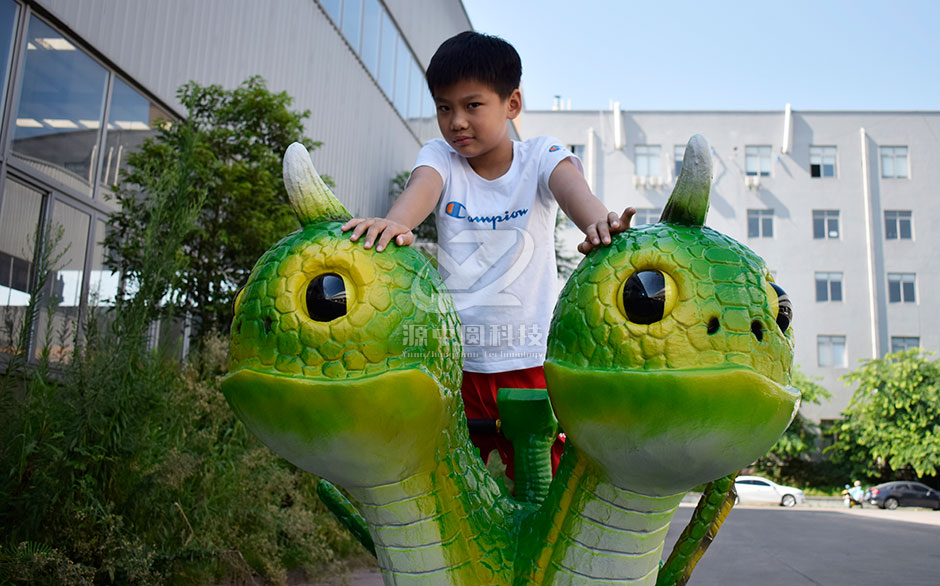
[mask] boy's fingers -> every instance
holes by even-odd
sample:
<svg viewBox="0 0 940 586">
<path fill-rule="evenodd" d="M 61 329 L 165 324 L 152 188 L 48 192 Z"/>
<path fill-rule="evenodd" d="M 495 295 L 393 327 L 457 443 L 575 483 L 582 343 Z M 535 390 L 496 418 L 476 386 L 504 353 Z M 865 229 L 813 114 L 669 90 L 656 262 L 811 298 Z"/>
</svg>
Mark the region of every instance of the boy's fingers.
<svg viewBox="0 0 940 586">
<path fill-rule="evenodd" d="M 594 247 L 589 241 L 585 240 L 578 244 L 577 250 L 583 254 L 589 253 Z"/>
<path fill-rule="evenodd" d="M 592 224 L 586 228 L 585 232 L 586 236 L 585 240 L 590 243 L 594 245 L 600 244 L 600 239 L 598 235 L 597 224 Z"/>
<path fill-rule="evenodd" d="M 415 237 L 412 231 L 408 231 L 408 232 L 400 234 L 396 237 L 395 241 L 398 246 L 407 246 L 411 245 L 414 241 Z"/>
<path fill-rule="evenodd" d="M 341 225 L 341 231 L 347 231 L 357 225 L 364 220 L 360 218 L 352 218 L 346 222 L 342 227 Z"/>
<path fill-rule="evenodd" d="M 606 222 L 599 222 L 597 225 L 597 230 L 598 236 L 601 242 L 606 245 L 610 244 L 611 240 L 610 235 L 610 228 Z"/>
<path fill-rule="evenodd" d="M 368 249 L 373 245 L 377 237 L 381 236 L 388 224 L 376 222 L 371 225 L 366 233 L 365 238 L 364 247 Z"/>
<path fill-rule="evenodd" d="M 359 221 L 356 225 L 350 237 L 350 241 L 355 241 L 362 236 L 363 233 L 374 223 L 374 219 L 365 219 Z"/>
<path fill-rule="evenodd" d="M 624 211 L 619 220 L 623 223 L 623 228 L 625 229 L 630 227 L 632 219 L 636 213 L 636 209 L 633 207 L 627 207 Z"/>
<path fill-rule="evenodd" d="M 611 229 L 615 230 L 619 230 L 622 226 L 621 225 L 621 221 L 618 215 L 614 212 L 609 212 L 607 217 L 607 221 Z"/>
</svg>

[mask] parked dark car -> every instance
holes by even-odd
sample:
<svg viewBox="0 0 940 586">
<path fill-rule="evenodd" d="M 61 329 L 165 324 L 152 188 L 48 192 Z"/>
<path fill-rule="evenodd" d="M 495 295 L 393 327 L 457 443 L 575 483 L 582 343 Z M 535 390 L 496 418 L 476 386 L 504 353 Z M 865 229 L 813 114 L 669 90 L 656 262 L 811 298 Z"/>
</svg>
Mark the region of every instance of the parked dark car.
<svg viewBox="0 0 940 586">
<path fill-rule="evenodd" d="M 935 510 L 940 510 L 940 492 L 921 483 L 908 481 L 895 481 L 878 485 L 865 490 L 864 501 L 882 508 L 895 509 L 900 506 L 910 506 L 931 508 Z"/>
</svg>

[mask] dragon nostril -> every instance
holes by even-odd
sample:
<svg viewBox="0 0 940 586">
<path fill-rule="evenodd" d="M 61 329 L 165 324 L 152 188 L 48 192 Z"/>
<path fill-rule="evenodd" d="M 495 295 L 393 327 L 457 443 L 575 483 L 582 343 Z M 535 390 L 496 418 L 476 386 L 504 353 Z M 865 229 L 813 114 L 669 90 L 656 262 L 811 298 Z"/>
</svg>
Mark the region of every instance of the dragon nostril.
<svg viewBox="0 0 940 586">
<path fill-rule="evenodd" d="M 707 333 L 710 335 L 714 334 L 718 331 L 720 326 L 719 321 L 717 317 L 713 317 L 709 322 L 707 328 Z"/>
<path fill-rule="evenodd" d="M 268 335 L 271 333 L 273 320 L 269 316 L 265 316 L 263 323 L 265 331 L 265 334 Z"/>
<path fill-rule="evenodd" d="M 756 320 L 751 323 L 751 331 L 759 343 L 761 342 L 763 337 L 763 327 L 760 321 Z"/>
</svg>

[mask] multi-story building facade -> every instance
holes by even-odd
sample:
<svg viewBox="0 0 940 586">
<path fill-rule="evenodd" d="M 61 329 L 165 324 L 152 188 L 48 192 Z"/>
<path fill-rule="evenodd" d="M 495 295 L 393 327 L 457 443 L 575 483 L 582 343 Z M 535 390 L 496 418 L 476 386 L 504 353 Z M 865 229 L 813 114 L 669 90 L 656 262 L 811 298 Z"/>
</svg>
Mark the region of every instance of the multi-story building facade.
<svg viewBox="0 0 940 586">
<path fill-rule="evenodd" d="M 776 279 L 794 301 L 795 363 L 833 393 L 832 400 L 822 405 L 805 405 L 802 412 L 816 421 L 837 419 L 853 393 L 839 378 L 859 365 L 859 361 L 916 345 L 934 351 L 940 349 L 940 317 L 934 310 L 940 284 L 940 239 L 931 231 L 940 219 L 940 208 L 934 201 L 940 176 L 940 112 L 879 112 L 791 111 L 789 107 L 781 111 L 739 112 L 593 111 L 526 111 L 519 128 L 523 138 L 545 134 L 557 136 L 583 157 L 586 177 L 597 195 L 613 210 L 638 207 L 637 223 L 656 222 L 677 178 L 685 145 L 691 134 L 703 134 L 711 145 L 715 176 L 706 224 L 743 242 L 765 258 Z"/>
<path fill-rule="evenodd" d="M 52 224 L 65 229 L 60 247 L 68 250 L 52 280 L 59 305 L 52 326 L 56 332 L 74 331 L 90 303 L 104 303 L 117 287 L 118 278 L 103 267 L 101 242 L 112 204 L 103 197 L 117 181 L 130 151 L 153 132 L 156 120 L 185 116 L 175 93 L 187 81 L 233 88 L 255 74 L 263 77 L 272 91 L 285 91 L 295 99 L 293 109 L 312 112 L 304 124 L 307 136 L 324 144 L 311 155 L 317 168 L 334 179 L 337 194 L 354 214 L 381 215 L 389 208 L 389 181 L 399 172 L 410 168 L 422 143 L 437 131 L 423 73 L 439 42 L 471 26 L 461 0 L 199 0 L 125 0 L 0 0 L 0 360 L 10 352 L 36 272 L 35 237 L 47 233 Z M 67 355 L 71 336 L 57 335 L 56 355 Z M 44 340 L 46 319 L 41 318 L 32 340 Z"/>
</svg>

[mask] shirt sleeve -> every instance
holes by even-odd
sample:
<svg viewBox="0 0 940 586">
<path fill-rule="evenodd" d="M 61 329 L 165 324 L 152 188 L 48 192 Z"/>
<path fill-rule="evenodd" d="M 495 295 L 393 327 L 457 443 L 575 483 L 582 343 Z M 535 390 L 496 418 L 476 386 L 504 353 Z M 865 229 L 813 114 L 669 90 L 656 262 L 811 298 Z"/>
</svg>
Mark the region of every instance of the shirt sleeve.
<svg viewBox="0 0 940 586">
<path fill-rule="evenodd" d="M 559 163 L 567 159 L 571 160 L 583 176 L 584 171 L 581 160 L 576 156 L 558 139 L 554 137 L 547 136 L 541 138 L 538 147 L 541 151 L 539 159 L 539 183 L 543 190 L 550 193 L 549 186 L 549 180 L 552 173 Z"/>
<path fill-rule="evenodd" d="M 426 166 L 436 170 L 442 178 L 445 191 L 449 183 L 450 179 L 451 160 L 450 149 L 447 143 L 440 139 L 434 139 L 427 142 L 420 150 L 415 163 L 412 169 L 412 173 L 419 167 Z"/>
</svg>

